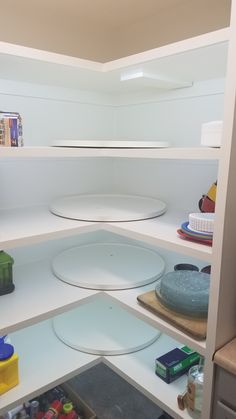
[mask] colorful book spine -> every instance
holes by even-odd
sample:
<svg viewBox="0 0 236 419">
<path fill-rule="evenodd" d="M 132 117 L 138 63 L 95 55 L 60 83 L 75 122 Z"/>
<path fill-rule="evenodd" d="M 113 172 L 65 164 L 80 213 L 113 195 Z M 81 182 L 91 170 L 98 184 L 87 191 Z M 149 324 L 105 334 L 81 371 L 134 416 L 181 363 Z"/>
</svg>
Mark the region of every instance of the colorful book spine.
<svg viewBox="0 0 236 419">
<path fill-rule="evenodd" d="M 9 147 L 19 147 L 23 146 L 22 123 L 21 117 L 20 117 L 19 113 L 13 112 L 0 112 L 0 146 Z"/>
</svg>

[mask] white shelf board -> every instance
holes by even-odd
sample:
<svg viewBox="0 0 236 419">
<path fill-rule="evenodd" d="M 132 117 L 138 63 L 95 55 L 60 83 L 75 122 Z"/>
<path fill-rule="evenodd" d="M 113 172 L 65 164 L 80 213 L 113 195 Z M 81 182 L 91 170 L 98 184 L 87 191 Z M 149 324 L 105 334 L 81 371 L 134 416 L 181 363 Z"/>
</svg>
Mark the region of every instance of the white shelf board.
<svg viewBox="0 0 236 419">
<path fill-rule="evenodd" d="M 86 233 L 91 231 L 95 231 L 100 228 L 98 224 L 65 219 L 51 214 L 47 206 L 34 206 L 30 207 L 24 207 L 4 210 L 0 211 L 0 248 L 4 249 L 36 243 L 47 240 L 65 237 L 82 233 Z"/>
<path fill-rule="evenodd" d="M 166 321 L 157 315 L 154 314 L 139 304 L 137 300 L 137 296 L 143 293 L 154 290 L 156 283 L 142 287 L 128 290 L 106 291 L 107 296 L 108 295 L 126 309 L 141 319 L 142 319 L 149 323 L 153 326 L 157 327 L 161 332 L 166 334 L 197 351 L 202 355 L 205 356 L 206 348 L 206 341 L 199 341 L 189 336 Z"/>
<path fill-rule="evenodd" d="M 109 148 L 97 148 L 53 147 L 0 147 L 0 158 L 73 158 L 96 157 L 130 158 L 167 159 L 196 160 L 218 160 L 222 151 L 218 148 L 199 147 L 197 148 L 174 148 L 172 147 L 156 149 L 125 149 L 119 148 L 115 149 Z"/>
<path fill-rule="evenodd" d="M 24 327 L 29 326 L 38 322 L 44 320 L 68 310 L 72 309 L 92 298 L 97 294 L 97 291 L 75 287 L 58 280 L 53 274 L 50 267 L 50 262 L 47 260 L 41 260 L 41 261 L 13 267 L 13 274 L 15 289 L 13 293 L 1 296 L 0 313 L 0 335 L 8 334 Z"/>
<path fill-rule="evenodd" d="M 212 247 L 197 243 L 181 239 L 178 235 L 176 231 L 189 214 L 178 211 L 168 210 L 166 214 L 153 219 L 134 222 L 116 223 L 94 223 L 82 222 L 75 220 L 70 220 L 51 214 L 47 206 L 34 206 L 0 211 L 0 248 L 5 250 L 12 248 L 41 242 L 46 240 L 66 237 L 98 230 L 103 230 L 111 232 L 152 245 L 157 246 L 201 260 L 211 263 L 212 255 Z"/>
<path fill-rule="evenodd" d="M 14 292 L 5 296 L 1 296 L 0 315 L 0 335 L 11 333 L 24 327 L 32 325 L 74 308 L 80 305 L 91 301 L 104 293 L 102 292 L 75 287 L 67 284 L 57 279 L 53 274 L 51 268 L 51 262 L 47 260 L 41 260 L 37 262 L 32 262 L 25 265 L 14 267 L 14 282 L 16 287 Z M 105 291 L 109 296 L 137 317 L 141 319 L 181 342 L 186 344 L 194 349 L 203 355 L 205 352 L 205 342 L 200 342 L 193 339 L 188 336 L 157 316 L 156 316 L 137 303 L 137 296 L 142 293 L 146 292 L 155 288 L 155 283 L 142 287 L 121 291 Z"/>
<path fill-rule="evenodd" d="M 69 379 L 99 362 L 103 361 L 141 391 L 171 414 L 176 419 L 189 419 L 190 417 L 187 412 L 183 412 L 178 409 L 176 400 L 178 394 L 184 391 L 186 384 L 186 376 L 182 377 L 173 383 L 169 385 L 165 383 L 155 375 L 155 358 L 180 344 L 174 340 L 164 335 L 163 335 L 151 346 L 141 351 L 128 355 L 106 357 L 104 358 L 86 354 L 72 349 L 63 344 L 56 337 L 52 330 L 51 320 L 46 321 L 14 333 L 10 336 L 15 349 L 19 356 L 19 364 L 20 384 L 0 397 L 0 414 L 1 414 L 21 403 L 32 398 Z M 142 377 L 141 383 L 139 378 Z"/>
<path fill-rule="evenodd" d="M 177 346 L 179 347 L 179 343 L 165 335 L 161 335 L 161 337 L 153 344 L 147 348 L 136 353 L 123 356 L 105 357 L 105 363 L 112 369 L 133 385 L 145 395 L 156 403 L 168 413 L 176 419 L 188 419 L 192 418 L 186 410 L 184 411 L 179 410 L 177 403 L 177 395 L 183 393 L 186 387 L 187 378 L 186 374 L 170 384 L 166 384 L 165 382 L 155 375 L 155 359 Z"/>
<path fill-rule="evenodd" d="M 212 257 L 212 247 L 202 244 L 197 243 L 180 238 L 177 233 L 177 228 L 179 228 L 183 221 L 188 219 L 188 214 L 180 211 L 175 211 L 170 209 L 162 216 L 148 220 L 120 223 L 108 223 L 106 226 L 106 230 L 116 233 L 129 238 L 142 241 L 145 243 L 164 248 L 170 251 L 172 251 L 196 258 L 201 260 L 206 261 L 210 264 Z"/>
<path fill-rule="evenodd" d="M 12 334 L 11 339 L 16 352 L 19 356 L 19 378 L 20 384 L 1 396 L 0 401 L 0 414 L 23 402 L 30 399 L 71 378 L 75 375 L 85 370 L 99 361 L 98 357 L 73 350 L 62 343 L 55 335 L 52 330 L 51 321 L 46 321 L 35 325 Z"/>
<path fill-rule="evenodd" d="M 225 77 L 227 46 L 226 42 L 229 38 L 229 30 L 227 28 L 164 46 L 103 64 L 77 58 L 21 46 L 0 42 L 0 79 L 11 79 L 20 81 L 88 90 L 108 92 L 125 92 L 145 88 L 145 79 L 138 87 L 132 83 L 122 82 L 121 78 L 129 71 L 148 73 L 161 80 L 165 82 L 160 84 L 161 90 L 167 85 L 166 89 L 170 89 L 170 83 L 165 83 L 167 79 L 178 81 L 178 85 L 192 84 L 193 81 Z"/>
</svg>

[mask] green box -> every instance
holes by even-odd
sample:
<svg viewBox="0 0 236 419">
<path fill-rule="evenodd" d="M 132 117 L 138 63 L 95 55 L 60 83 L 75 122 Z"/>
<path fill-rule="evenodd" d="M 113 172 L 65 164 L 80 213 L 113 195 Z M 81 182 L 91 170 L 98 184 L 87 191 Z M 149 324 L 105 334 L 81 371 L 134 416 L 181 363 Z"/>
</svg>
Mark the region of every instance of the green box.
<svg viewBox="0 0 236 419">
<path fill-rule="evenodd" d="M 155 373 L 163 380 L 168 384 L 172 382 L 184 374 L 189 370 L 191 366 L 198 364 L 200 359 L 200 355 L 186 346 L 180 348 L 176 348 L 163 355 L 155 360 Z"/>
</svg>

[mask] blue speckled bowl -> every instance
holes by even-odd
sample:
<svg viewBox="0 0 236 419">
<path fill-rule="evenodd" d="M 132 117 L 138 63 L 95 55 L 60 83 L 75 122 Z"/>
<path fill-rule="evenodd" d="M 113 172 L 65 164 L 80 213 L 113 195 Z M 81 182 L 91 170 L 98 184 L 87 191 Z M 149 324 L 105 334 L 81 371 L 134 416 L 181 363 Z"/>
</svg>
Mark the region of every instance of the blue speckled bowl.
<svg viewBox="0 0 236 419">
<path fill-rule="evenodd" d="M 183 271 L 179 271 L 169 272 L 162 277 L 158 282 L 155 291 L 156 291 L 156 295 L 160 302 L 170 309 L 183 314 L 194 317 L 207 317 L 209 295 L 210 275 L 205 273 L 193 271 Z"/>
</svg>

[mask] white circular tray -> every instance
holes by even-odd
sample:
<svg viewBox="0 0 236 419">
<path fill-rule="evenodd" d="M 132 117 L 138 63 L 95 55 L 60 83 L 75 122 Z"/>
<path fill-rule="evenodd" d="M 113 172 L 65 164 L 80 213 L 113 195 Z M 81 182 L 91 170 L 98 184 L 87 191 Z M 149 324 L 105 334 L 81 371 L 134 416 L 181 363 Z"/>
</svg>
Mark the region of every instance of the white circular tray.
<svg viewBox="0 0 236 419">
<path fill-rule="evenodd" d="M 117 304 L 113 303 L 110 299 L 102 297 L 92 302 L 83 305 L 73 310 L 63 314 L 53 319 L 53 326 L 55 333 L 59 339 L 67 345 L 77 350 L 88 353 L 102 355 L 119 355 L 134 352 L 142 349 L 150 345 L 160 336 L 160 332 L 154 328 L 123 309 Z"/>
<path fill-rule="evenodd" d="M 107 290 L 125 289 L 139 287 L 155 281 L 163 274 L 165 266 L 164 260 L 155 252 L 140 246 L 114 243 L 96 243 L 72 248 L 65 251 L 56 256 L 52 262 L 52 269 L 55 275 L 63 281 L 76 286 L 90 289 Z"/>
<path fill-rule="evenodd" d="M 156 217 L 162 214 L 166 211 L 166 204 L 163 202 L 157 199 L 146 197 L 127 195 L 99 194 L 90 194 L 86 195 L 81 195 L 69 196 L 55 199 L 50 206 L 51 213 L 66 218 L 87 221 L 109 222 L 132 221 L 147 219 Z"/>
<path fill-rule="evenodd" d="M 131 148 L 129 149 L 136 148 L 164 148 L 169 146 L 169 143 L 164 141 L 130 141 L 122 140 L 116 141 L 118 140 L 106 141 L 99 141 L 67 140 L 59 140 L 53 142 L 53 146 L 62 147 L 67 147 L 72 148 L 70 147 L 83 148 Z"/>
</svg>

